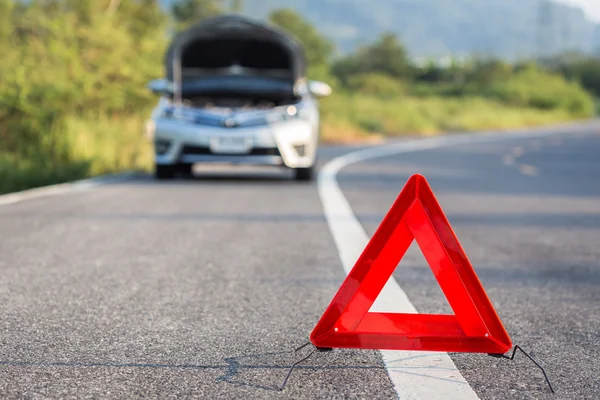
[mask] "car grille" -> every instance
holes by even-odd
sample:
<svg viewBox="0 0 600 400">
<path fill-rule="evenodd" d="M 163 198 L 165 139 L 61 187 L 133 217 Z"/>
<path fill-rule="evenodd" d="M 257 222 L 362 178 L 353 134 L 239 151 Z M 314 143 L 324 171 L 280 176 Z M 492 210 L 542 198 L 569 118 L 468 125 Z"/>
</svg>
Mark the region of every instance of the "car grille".
<svg viewBox="0 0 600 400">
<path fill-rule="evenodd" d="M 181 155 L 211 155 L 216 153 L 211 152 L 210 148 L 206 146 L 193 146 L 187 145 L 182 148 Z M 267 156 L 282 156 L 277 148 L 253 148 L 250 153 L 244 155 Z M 220 155 L 227 155 L 222 153 L 217 153 Z"/>
<path fill-rule="evenodd" d="M 266 115 L 255 115 L 251 116 L 246 114 L 242 115 L 231 115 L 227 116 L 223 115 L 201 113 L 187 108 L 182 110 L 184 120 L 195 125 L 210 126 L 229 128 L 230 129 L 263 126 L 268 125 L 268 119 Z M 174 108 L 172 107 L 165 109 L 165 116 L 171 118 L 174 114 Z"/>
</svg>

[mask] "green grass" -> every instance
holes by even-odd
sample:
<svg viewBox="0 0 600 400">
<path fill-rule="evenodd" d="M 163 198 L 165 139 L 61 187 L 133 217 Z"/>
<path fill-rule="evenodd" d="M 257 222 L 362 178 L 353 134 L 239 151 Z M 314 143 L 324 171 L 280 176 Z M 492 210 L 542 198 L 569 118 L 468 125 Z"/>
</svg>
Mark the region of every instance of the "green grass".
<svg viewBox="0 0 600 400">
<path fill-rule="evenodd" d="M 150 170 L 153 161 L 151 144 L 143 135 L 145 119 L 145 114 L 131 116 L 95 119 L 72 118 L 67 121 L 67 128 L 72 157 L 77 160 L 85 160 L 90 164 L 89 174 L 94 175 L 119 172 L 125 170 Z"/>
<path fill-rule="evenodd" d="M 12 156 L 4 153 L 0 153 L 0 194 L 13 192 L 47 185 L 66 182 L 82 178 L 88 176 L 89 172 L 89 165 L 86 161 L 57 165 L 50 165 L 43 162 L 43 160 L 36 161 L 28 160 L 19 160 Z"/>
<path fill-rule="evenodd" d="M 434 97 L 403 97 L 392 100 L 372 96 L 353 94 L 338 94 L 328 99 L 323 100 L 321 104 L 323 115 L 323 131 L 322 138 L 324 142 L 343 142 L 366 139 L 375 135 L 389 137 L 408 135 L 434 135 L 449 132 L 516 128 L 536 126 L 567 121 L 575 118 L 565 110 L 544 110 L 504 105 L 496 101 L 477 97 L 450 98 Z"/>
<path fill-rule="evenodd" d="M 108 118 L 94 119 L 72 118 L 67 120 L 65 134 L 69 148 L 70 160 L 63 162 L 51 162 L 48 157 L 41 156 L 23 160 L 12 155 L 0 152 L 0 193 L 7 193 L 52 184 L 65 182 L 105 174 L 121 172 L 126 170 L 149 171 L 152 164 L 152 147 L 143 135 L 144 118 L 137 115 L 123 118 Z"/>
</svg>

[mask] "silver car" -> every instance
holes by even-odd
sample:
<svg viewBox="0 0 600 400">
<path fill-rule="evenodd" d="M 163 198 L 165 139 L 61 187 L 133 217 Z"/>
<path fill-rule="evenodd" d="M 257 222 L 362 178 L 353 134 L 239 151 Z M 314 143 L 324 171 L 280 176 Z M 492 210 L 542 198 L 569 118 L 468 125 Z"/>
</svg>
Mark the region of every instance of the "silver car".
<svg viewBox="0 0 600 400">
<path fill-rule="evenodd" d="M 173 178 L 177 172 L 190 173 L 195 163 L 220 163 L 250 165 L 266 165 L 293 169 L 296 180 L 312 180 L 319 140 L 320 116 L 317 98 L 331 95 L 331 87 L 324 82 L 310 81 L 305 76 L 306 64 L 302 48 L 285 31 L 244 17 L 227 15 L 205 20 L 180 33 L 173 39 L 165 57 L 166 78 L 152 81 L 148 88 L 161 97 L 146 125 L 146 134 L 153 142 L 155 153 L 155 177 L 159 179 Z"/>
</svg>

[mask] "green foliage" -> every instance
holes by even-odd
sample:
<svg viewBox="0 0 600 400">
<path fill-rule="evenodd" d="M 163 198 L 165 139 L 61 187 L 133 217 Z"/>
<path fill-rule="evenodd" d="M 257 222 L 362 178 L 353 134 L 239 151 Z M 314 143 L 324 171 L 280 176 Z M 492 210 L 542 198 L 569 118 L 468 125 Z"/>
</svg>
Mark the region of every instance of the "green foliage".
<svg viewBox="0 0 600 400">
<path fill-rule="evenodd" d="M 336 99 L 324 104 L 324 118 L 331 127 L 344 127 L 325 129 L 325 136 L 338 139 L 342 130 L 349 132 L 350 127 L 356 127 L 350 137 L 361 136 L 360 132 L 377 132 L 387 135 L 410 133 L 428 134 L 445 131 L 517 127 L 593 116 L 595 111 L 593 98 L 575 80 L 569 81 L 558 73 L 546 70 L 531 62 L 512 65 L 502 60 L 492 59 L 469 60 L 461 63 L 453 61 L 446 67 L 430 63 L 419 66 L 409 63 L 399 42 L 388 37 L 360 49 L 356 53 L 336 61 L 332 72 L 341 80 L 343 89 Z M 343 97 L 345 106 L 339 105 Z"/>
<path fill-rule="evenodd" d="M 401 96 L 404 92 L 404 88 L 400 81 L 387 75 L 375 73 L 366 73 L 350 76 L 348 83 L 348 88 L 354 92 L 355 92 L 378 97 L 392 99 Z"/>
<path fill-rule="evenodd" d="M 568 57 L 560 57 L 546 62 L 548 69 L 564 75 L 567 79 L 578 82 L 597 97 L 600 97 L 600 59 L 573 54 Z"/>
<path fill-rule="evenodd" d="M 384 132 L 385 127 L 381 121 L 375 118 L 367 116 L 363 116 L 357 119 L 358 125 L 361 129 L 371 133 L 377 133 Z"/>
<path fill-rule="evenodd" d="M 313 25 L 294 10 L 284 8 L 274 10 L 268 17 L 269 22 L 291 34 L 303 47 L 308 67 L 307 76 L 312 79 L 328 82 L 334 89 L 338 89 L 338 83 L 336 77 L 331 74 L 330 65 L 331 59 L 333 55 L 334 46 L 332 42 L 318 31 Z"/>
<path fill-rule="evenodd" d="M 566 76 L 571 77 L 578 81 L 584 87 L 593 93 L 598 97 L 600 97 L 600 60 L 589 58 L 579 63 L 573 65 L 571 71 L 567 71 Z"/>
<path fill-rule="evenodd" d="M 531 68 L 520 71 L 505 79 L 496 80 L 487 88 L 482 91 L 487 95 L 510 105 L 535 108 L 545 110 L 553 110 L 562 109 L 576 116 L 588 116 L 592 114 L 595 108 L 593 98 L 576 83 L 567 81 L 559 75 Z"/>
<path fill-rule="evenodd" d="M 512 75 L 514 71 L 512 66 L 505 62 L 500 60 L 484 60 L 486 61 L 477 62 L 468 77 L 469 81 L 481 86 L 487 85 L 507 79 Z"/>
<path fill-rule="evenodd" d="M 496 129 L 508 129 L 566 121 L 575 118 L 565 110 L 544 110 L 511 106 L 489 99 L 467 96 L 461 98 L 427 97 L 421 98 L 403 97 L 390 101 L 372 96 L 349 94 L 343 92 L 322 104 L 324 122 L 323 139 L 329 142 L 343 142 L 367 139 L 377 133 L 383 136 L 422 135 L 434 135 L 446 132 L 457 132 Z"/>
<path fill-rule="evenodd" d="M 90 153 L 116 154 L 121 161 L 135 159 L 140 148 L 120 146 L 120 139 L 134 134 L 137 147 L 141 146 L 141 123 L 136 124 L 137 131 L 125 132 L 117 121 L 124 118 L 141 121 L 156 99 L 145 88 L 147 81 L 161 73 L 161 61 L 166 42 L 165 32 L 167 19 L 155 0 L 114 0 L 98 1 L 60 0 L 36 2 L 27 5 L 13 1 L 0 0 L 1 18 L 9 14 L 8 24 L 2 24 L 0 47 L 3 57 L 0 63 L 0 152 L 4 177 L 0 181 L 0 192 L 30 186 L 80 177 L 97 170 L 98 159 L 111 160 L 104 157 L 90 157 Z M 114 162 L 105 166 L 104 171 L 133 167 L 135 163 Z M 87 121 L 77 127 L 70 123 L 74 118 Z M 84 153 L 78 143 L 85 141 L 89 149 Z M 99 120 L 108 120 L 112 123 L 100 125 Z M 88 128 L 103 126 L 103 131 Z M 8 170 L 12 178 L 5 178 Z"/>
<path fill-rule="evenodd" d="M 385 33 L 373 44 L 359 48 L 356 52 L 335 62 L 332 68 L 334 75 L 344 83 L 348 83 L 351 77 L 358 74 L 379 74 L 388 75 L 395 78 L 405 78 L 410 76 L 410 67 L 406 50 L 400 41 L 393 34 Z"/>
<path fill-rule="evenodd" d="M 176 0 L 172 2 L 170 10 L 173 17 L 178 25 L 179 28 L 183 28 L 191 23 L 195 23 L 204 19 L 218 15 L 224 10 L 224 0 Z"/>
<path fill-rule="evenodd" d="M 67 164 L 62 164 L 57 167 L 52 165 L 45 165 L 41 162 L 26 160 L 18 160 L 11 154 L 0 152 L 0 193 L 4 193 L 28 189 L 34 187 L 65 182 L 85 176 L 88 170 L 88 166 L 86 162 L 74 162 Z"/>
<path fill-rule="evenodd" d="M 308 74 L 316 78 L 323 78 L 328 76 L 328 65 L 334 49 L 333 44 L 316 30 L 316 28 L 295 11 L 291 9 L 277 9 L 272 12 L 268 18 L 271 23 L 283 29 L 295 37 L 304 48 L 305 55 L 309 68 Z"/>
</svg>

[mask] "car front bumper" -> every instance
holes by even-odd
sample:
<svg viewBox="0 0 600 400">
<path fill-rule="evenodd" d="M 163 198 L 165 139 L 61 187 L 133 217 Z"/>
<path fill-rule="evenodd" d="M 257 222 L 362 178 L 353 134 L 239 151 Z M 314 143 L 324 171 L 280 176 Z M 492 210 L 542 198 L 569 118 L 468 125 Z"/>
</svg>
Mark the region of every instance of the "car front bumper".
<svg viewBox="0 0 600 400">
<path fill-rule="evenodd" d="M 305 168 L 314 165 L 318 138 L 309 122 L 302 120 L 291 120 L 258 127 L 242 127 L 230 128 L 198 125 L 171 119 L 159 119 L 150 121 L 147 126 L 147 135 L 154 141 L 155 157 L 155 163 L 163 165 L 202 163 L 216 163 L 285 166 L 291 168 Z M 247 150 L 239 152 L 220 151 L 215 146 L 215 141 L 228 138 L 233 138 L 237 140 L 243 140 L 249 143 Z"/>
</svg>

